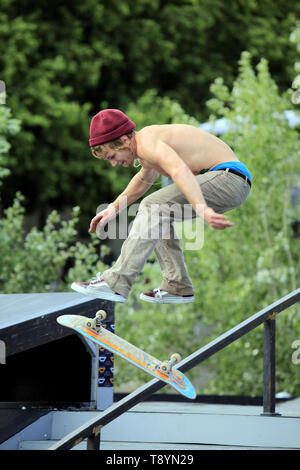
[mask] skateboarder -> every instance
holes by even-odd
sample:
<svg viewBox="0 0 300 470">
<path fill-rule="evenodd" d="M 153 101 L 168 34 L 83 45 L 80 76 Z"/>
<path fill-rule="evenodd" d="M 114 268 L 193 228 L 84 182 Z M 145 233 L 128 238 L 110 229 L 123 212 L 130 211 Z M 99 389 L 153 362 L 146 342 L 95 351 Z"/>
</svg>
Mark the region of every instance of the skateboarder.
<svg viewBox="0 0 300 470">
<path fill-rule="evenodd" d="M 113 301 L 125 302 L 136 277 L 141 271 L 150 254 L 154 251 L 161 268 L 163 280 L 160 288 L 141 294 L 140 299 L 154 303 L 188 303 L 194 300 L 193 286 L 187 271 L 179 240 L 174 229 L 174 220 L 186 204 L 192 206 L 192 217 L 200 217 L 215 230 L 222 230 L 234 226 L 223 213 L 241 205 L 248 196 L 251 186 L 251 174 L 245 165 L 239 161 L 231 148 L 220 139 L 191 125 L 176 124 L 166 125 L 154 125 L 135 131 L 135 124 L 121 111 L 114 109 L 105 109 L 96 114 L 91 121 L 89 142 L 93 156 L 108 161 L 114 167 L 118 165 L 128 168 L 137 160 L 141 166 L 140 170 L 131 180 L 121 195 L 104 210 L 100 212 L 92 219 L 89 231 L 94 233 L 98 224 L 103 227 L 121 211 L 140 198 L 161 174 L 171 178 L 173 183 L 145 197 L 142 201 L 128 237 L 123 243 L 120 256 L 112 267 L 89 282 L 73 282 L 71 287 L 78 292 Z M 158 236 L 148 236 L 156 223 Z M 167 226 L 169 230 L 169 237 L 160 236 Z M 178 208 L 176 216 L 166 208 Z"/>
</svg>

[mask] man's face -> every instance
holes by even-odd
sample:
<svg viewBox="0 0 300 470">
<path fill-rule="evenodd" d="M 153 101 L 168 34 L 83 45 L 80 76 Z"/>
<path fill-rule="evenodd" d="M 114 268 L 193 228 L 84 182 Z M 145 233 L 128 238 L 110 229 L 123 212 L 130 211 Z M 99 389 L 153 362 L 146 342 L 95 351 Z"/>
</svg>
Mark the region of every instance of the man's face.
<svg viewBox="0 0 300 470">
<path fill-rule="evenodd" d="M 134 161 L 135 158 L 131 150 L 128 148 L 120 150 L 112 149 L 108 147 L 105 149 L 105 153 L 103 159 L 109 161 L 110 164 L 114 167 L 118 165 L 122 165 L 124 167 L 128 167 L 132 165 Z"/>
<path fill-rule="evenodd" d="M 136 156 L 134 152 L 134 147 L 131 140 L 127 136 L 123 136 L 121 139 L 126 147 L 126 148 L 120 150 L 112 149 L 108 144 L 104 146 L 103 151 L 104 154 L 103 159 L 108 160 L 113 167 L 118 165 L 122 165 L 123 167 L 127 167 L 131 166 L 134 162 Z"/>
</svg>

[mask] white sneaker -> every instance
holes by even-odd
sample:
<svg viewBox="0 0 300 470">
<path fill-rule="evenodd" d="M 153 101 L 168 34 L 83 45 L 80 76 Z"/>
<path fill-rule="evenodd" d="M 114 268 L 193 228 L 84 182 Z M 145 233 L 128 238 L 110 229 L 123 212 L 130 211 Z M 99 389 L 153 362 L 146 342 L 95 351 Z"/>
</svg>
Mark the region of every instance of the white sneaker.
<svg viewBox="0 0 300 470">
<path fill-rule="evenodd" d="M 193 295 L 189 295 L 181 296 L 172 294 L 158 288 L 157 288 L 152 291 L 140 294 L 140 299 L 150 303 L 167 304 L 172 303 L 172 304 L 176 303 L 180 304 L 185 303 L 190 303 L 194 301 L 194 297 Z"/>
<path fill-rule="evenodd" d="M 108 285 L 101 277 L 101 273 L 97 273 L 96 277 L 89 282 L 74 282 L 71 284 L 71 288 L 76 291 L 83 294 L 99 298 L 116 302 L 126 302 L 127 299 L 121 295 L 113 291 Z"/>
</svg>

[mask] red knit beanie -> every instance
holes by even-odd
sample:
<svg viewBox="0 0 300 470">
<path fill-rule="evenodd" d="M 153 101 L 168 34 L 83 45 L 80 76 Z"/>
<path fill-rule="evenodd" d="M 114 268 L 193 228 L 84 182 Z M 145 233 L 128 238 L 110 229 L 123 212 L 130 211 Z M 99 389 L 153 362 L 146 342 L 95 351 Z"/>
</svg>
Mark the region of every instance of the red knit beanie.
<svg viewBox="0 0 300 470">
<path fill-rule="evenodd" d="M 130 120 L 124 113 L 119 110 L 115 109 L 105 109 L 96 114 L 91 120 L 89 145 L 92 147 L 93 146 L 109 142 L 114 140 L 132 131 L 136 127 L 135 123 Z"/>
</svg>

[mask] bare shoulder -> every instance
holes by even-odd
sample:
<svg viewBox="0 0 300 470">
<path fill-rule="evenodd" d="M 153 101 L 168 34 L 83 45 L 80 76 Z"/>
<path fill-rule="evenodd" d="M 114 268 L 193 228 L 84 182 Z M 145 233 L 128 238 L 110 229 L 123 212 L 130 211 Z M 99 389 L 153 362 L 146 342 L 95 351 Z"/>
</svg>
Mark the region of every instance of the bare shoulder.
<svg viewBox="0 0 300 470">
<path fill-rule="evenodd" d="M 136 133 L 136 146 L 137 154 L 143 166 L 147 166 L 144 164 L 148 161 L 152 163 L 156 148 L 158 143 L 159 143 L 160 139 L 159 133 L 157 129 L 158 126 L 154 125 L 152 126 L 148 126 L 142 129 Z"/>
<path fill-rule="evenodd" d="M 155 135 L 163 125 L 157 125 L 153 124 L 153 125 L 146 126 L 140 130 L 139 129 L 138 134 L 142 135 L 143 136 L 151 135 Z"/>
<path fill-rule="evenodd" d="M 136 135 L 137 141 L 140 145 L 144 145 L 145 143 L 154 142 L 160 139 L 160 129 L 158 129 L 162 126 L 156 125 L 153 125 L 142 128 L 140 131 L 138 131 Z"/>
<path fill-rule="evenodd" d="M 138 135 L 141 143 L 148 142 L 163 142 L 170 145 L 174 140 L 175 137 L 179 138 L 188 137 L 192 134 L 195 134 L 199 135 L 199 129 L 194 126 L 186 124 L 163 124 L 161 125 L 152 125 L 145 127 L 138 132 Z"/>
</svg>

